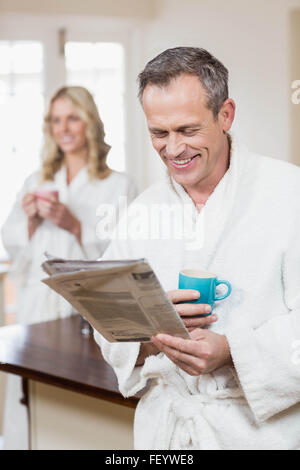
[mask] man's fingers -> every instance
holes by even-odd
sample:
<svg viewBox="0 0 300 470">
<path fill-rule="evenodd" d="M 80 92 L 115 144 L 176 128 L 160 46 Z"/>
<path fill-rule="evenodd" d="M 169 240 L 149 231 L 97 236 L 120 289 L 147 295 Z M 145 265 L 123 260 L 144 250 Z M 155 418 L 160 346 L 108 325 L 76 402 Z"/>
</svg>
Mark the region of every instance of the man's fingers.
<svg viewBox="0 0 300 470">
<path fill-rule="evenodd" d="M 181 361 L 176 360 L 172 360 L 169 356 L 170 361 L 171 359 L 175 364 L 176 365 L 184 371 L 190 375 L 194 376 L 198 376 L 199 375 L 199 371 L 187 364 Z M 168 357 L 167 353 L 166 356 Z"/>
<path fill-rule="evenodd" d="M 217 315 L 209 315 L 211 316 L 200 318 L 188 318 L 182 317 L 182 319 L 186 327 L 186 328 L 190 329 L 199 328 L 203 328 L 217 321 Z"/>
<path fill-rule="evenodd" d="M 186 348 L 180 349 L 167 345 L 166 342 L 168 340 L 162 341 L 158 339 L 163 335 L 159 335 L 153 339 L 152 338 L 153 343 L 157 346 L 159 350 L 165 354 L 170 360 L 190 374 L 193 375 L 199 375 L 201 368 L 204 368 L 204 361 L 199 355 L 199 351 L 193 351 L 193 348 L 189 348 L 187 343 L 192 343 L 187 339 L 185 344 Z"/>
<path fill-rule="evenodd" d="M 176 310 L 181 317 L 184 323 L 187 328 L 203 328 L 213 323 L 218 319 L 216 315 L 210 315 L 211 311 L 211 306 L 204 304 L 176 304 L 175 307 Z"/>
<path fill-rule="evenodd" d="M 200 353 L 202 348 L 199 342 L 205 339 L 206 330 L 201 330 L 199 327 L 197 330 L 197 341 L 190 339 L 185 339 L 165 334 L 159 334 L 153 337 L 153 342 L 158 342 L 158 346 L 161 347 L 161 346 L 170 348 L 175 349 L 183 353 L 184 353 L 196 356 Z"/>
<path fill-rule="evenodd" d="M 192 317 L 198 315 L 207 315 L 207 314 L 211 313 L 211 306 L 207 304 L 200 304 L 202 303 L 196 304 L 191 304 L 188 303 L 184 304 L 176 304 L 175 308 L 179 315 L 183 317 Z"/>
<path fill-rule="evenodd" d="M 176 290 L 169 291 L 168 294 L 169 297 L 172 302 L 172 303 L 176 304 L 180 302 L 195 300 L 199 299 L 200 298 L 200 294 L 197 290 L 187 289 L 174 289 Z"/>
</svg>

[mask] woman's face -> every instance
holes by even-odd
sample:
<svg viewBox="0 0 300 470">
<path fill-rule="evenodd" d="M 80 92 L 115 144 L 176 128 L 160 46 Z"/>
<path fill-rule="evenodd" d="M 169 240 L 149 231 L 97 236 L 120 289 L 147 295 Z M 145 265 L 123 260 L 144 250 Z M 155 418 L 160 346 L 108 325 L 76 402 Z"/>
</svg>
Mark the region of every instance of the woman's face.
<svg viewBox="0 0 300 470">
<path fill-rule="evenodd" d="M 61 97 L 55 100 L 52 105 L 50 115 L 51 132 L 53 137 L 61 151 L 65 154 L 77 153 L 87 148 L 86 130 L 86 126 L 84 122 L 80 117 L 75 107 L 69 99 Z"/>
</svg>

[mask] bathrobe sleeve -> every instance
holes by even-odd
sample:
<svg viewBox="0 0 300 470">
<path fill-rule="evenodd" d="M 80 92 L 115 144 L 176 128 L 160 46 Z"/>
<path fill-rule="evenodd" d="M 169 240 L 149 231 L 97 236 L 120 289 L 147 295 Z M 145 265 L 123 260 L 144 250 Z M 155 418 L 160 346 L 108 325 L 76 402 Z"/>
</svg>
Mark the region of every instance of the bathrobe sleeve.
<svg viewBox="0 0 300 470">
<path fill-rule="evenodd" d="M 2 228 L 1 232 L 3 244 L 13 262 L 14 262 L 15 266 L 19 265 L 20 267 L 24 264 L 24 260 L 28 257 L 29 253 L 28 248 L 31 243 L 28 236 L 28 226 L 27 217 L 22 207 L 22 200 L 25 194 L 34 190 L 36 186 L 37 175 L 33 174 L 28 178 L 25 181 L 23 186 L 17 195 L 14 204 Z"/>
<path fill-rule="evenodd" d="M 240 382 L 250 407 L 258 422 L 262 422 L 298 403 L 300 399 L 300 245 L 299 241 L 300 223 L 294 221 L 300 216 L 294 214 L 293 221 L 294 226 L 285 251 L 282 256 L 282 276 L 284 300 L 286 307 L 286 315 L 280 315 L 275 312 L 273 317 L 255 329 L 247 327 L 234 329 L 225 332 L 229 343 L 234 364 Z"/>
</svg>

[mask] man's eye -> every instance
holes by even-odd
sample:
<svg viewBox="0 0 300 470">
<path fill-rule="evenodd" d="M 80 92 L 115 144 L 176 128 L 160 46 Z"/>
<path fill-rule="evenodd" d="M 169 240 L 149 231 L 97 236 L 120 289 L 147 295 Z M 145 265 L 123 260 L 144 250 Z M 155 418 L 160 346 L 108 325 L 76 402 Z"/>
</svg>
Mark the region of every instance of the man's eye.
<svg viewBox="0 0 300 470">
<path fill-rule="evenodd" d="M 196 134 L 197 132 L 197 130 L 195 129 L 185 129 L 187 130 L 183 130 L 182 133 L 183 134 L 187 136 L 192 136 Z"/>
<path fill-rule="evenodd" d="M 152 137 L 157 138 L 163 138 L 167 136 L 167 133 L 165 132 L 154 132 L 156 133 L 152 133 Z"/>
</svg>

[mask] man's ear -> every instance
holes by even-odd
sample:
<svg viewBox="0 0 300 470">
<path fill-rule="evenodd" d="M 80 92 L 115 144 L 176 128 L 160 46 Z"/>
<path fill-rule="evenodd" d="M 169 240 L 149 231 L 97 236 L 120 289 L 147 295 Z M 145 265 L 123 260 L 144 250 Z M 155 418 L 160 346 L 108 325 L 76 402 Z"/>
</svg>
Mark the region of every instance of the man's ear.
<svg viewBox="0 0 300 470">
<path fill-rule="evenodd" d="M 233 100 L 229 98 L 225 100 L 219 112 L 219 120 L 222 131 L 226 134 L 230 129 L 234 120 L 236 106 L 234 100 Z"/>
</svg>

